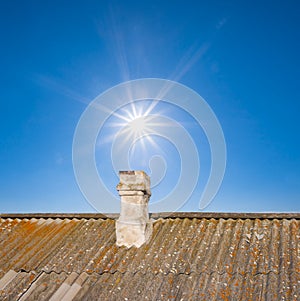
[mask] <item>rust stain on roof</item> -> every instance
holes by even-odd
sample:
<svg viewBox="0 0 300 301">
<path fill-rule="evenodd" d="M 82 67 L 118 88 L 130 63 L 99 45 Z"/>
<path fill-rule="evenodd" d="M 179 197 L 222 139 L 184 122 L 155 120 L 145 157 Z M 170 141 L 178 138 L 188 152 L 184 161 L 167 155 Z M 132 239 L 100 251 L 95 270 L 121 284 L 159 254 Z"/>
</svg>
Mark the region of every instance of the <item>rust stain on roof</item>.
<svg viewBox="0 0 300 301">
<path fill-rule="evenodd" d="M 237 216 L 224 214 L 213 218 L 185 214 L 168 217 L 156 216 L 151 240 L 140 248 L 117 247 L 115 243 L 115 218 L 78 215 L 60 215 L 10 216 L 0 215 L 0 300 L 49 300 L 54 294 L 59 295 L 62 291 L 71 300 L 165 300 L 296 300 L 300 300 L 300 214 L 285 216 L 265 214 L 257 217 L 244 215 Z"/>
</svg>

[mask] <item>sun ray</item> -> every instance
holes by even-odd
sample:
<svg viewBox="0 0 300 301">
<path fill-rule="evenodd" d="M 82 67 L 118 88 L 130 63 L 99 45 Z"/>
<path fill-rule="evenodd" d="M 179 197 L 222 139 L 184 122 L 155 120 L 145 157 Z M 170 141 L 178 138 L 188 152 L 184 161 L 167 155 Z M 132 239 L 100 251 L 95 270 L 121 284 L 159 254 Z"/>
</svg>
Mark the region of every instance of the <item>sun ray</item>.
<svg viewBox="0 0 300 301">
<path fill-rule="evenodd" d="M 150 114 L 157 105 L 159 102 L 159 100 L 155 100 L 155 98 L 151 103 L 147 109 L 144 114 L 146 116 Z"/>
<path fill-rule="evenodd" d="M 130 122 L 131 119 L 129 115 L 127 118 L 127 116 L 119 114 L 120 113 L 113 112 L 112 115 L 121 119 L 127 122 Z"/>
</svg>

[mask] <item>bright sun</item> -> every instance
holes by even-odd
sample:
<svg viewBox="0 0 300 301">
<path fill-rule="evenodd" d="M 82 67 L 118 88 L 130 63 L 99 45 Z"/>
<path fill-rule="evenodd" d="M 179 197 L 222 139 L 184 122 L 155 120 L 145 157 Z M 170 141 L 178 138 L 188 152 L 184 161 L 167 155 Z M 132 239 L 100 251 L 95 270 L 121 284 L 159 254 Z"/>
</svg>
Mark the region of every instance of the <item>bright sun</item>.
<svg viewBox="0 0 300 301">
<path fill-rule="evenodd" d="M 130 130 L 133 134 L 135 136 L 137 135 L 138 136 L 144 133 L 147 125 L 146 123 L 145 116 L 140 116 L 142 117 L 138 117 L 129 122 L 128 125 L 130 129 Z"/>
<path fill-rule="evenodd" d="M 117 136 L 121 135 L 124 145 L 128 141 L 133 141 L 133 150 L 135 147 L 135 141 L 139 140 L 141 143 L 141 147 L 146 148 L 146 142 L 149 142 L 153 147 L 157 147 L 157 146 L 152 136 L 150 135 L 157 131 L 157 126 L 163 126 L 152 121 L 155 119 L 155 115 L 151 115 L 152 111 L 158 103 L 158 100 L 154 100 L 149 103 L 131 103 L 129 107 L 123 108 L 118 112 L 114 112 L 113 114 L 119 121 L 112 123 L 112 126 L 116 126 L 120 129 L 117 134 Z M 115 132 L 111 137 L 111 139 L 116 139 L 116 134 Z M 119 146 L 122 147 L 122 145 Z"/>
</svg>

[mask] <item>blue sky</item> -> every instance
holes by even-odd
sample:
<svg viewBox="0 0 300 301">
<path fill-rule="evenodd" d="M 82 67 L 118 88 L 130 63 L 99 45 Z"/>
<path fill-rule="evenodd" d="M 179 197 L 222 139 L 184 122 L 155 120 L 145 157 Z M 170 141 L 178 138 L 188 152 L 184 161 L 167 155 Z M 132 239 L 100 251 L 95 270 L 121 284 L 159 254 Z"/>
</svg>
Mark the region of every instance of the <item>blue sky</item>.
<svg viewBox="0 0 300 301">
<path fill-rule="evenodd" d="M 227 148 L 227 168 L 222 185 L 217 195 L 205 211 L 239 211 L 250 212 L 273 211 L 300 211 L 300 143 L 299 124 L 300 102 L 299 83 L 300 23 L 299 19 L 300 7 L 298 1 L 73 1 L 0 1 L 1 56 L 0 113 L 0 212 L 93 212 L 94 208 L 85 199 L 77 185 L 72 166 L 72 145 L 74 132 L 81 115 L 91 101 L 106 90 L 122 82 L 142 78 L 160 78 L 173 80 L 189 87 L 203 97 L 215 113 L 223 129 Z M 167 108 L 173 117 L 188 125 L 191 134 L 196 140 L 203 135 L 191 126 L 192 122 L 183 112 L 179 113 Z M 180 209 L 186 211 L 198 211 L 198 193 Z M 102 177 L 114 192 L 115 184 L 110 170 Z M 110 154 L 107 150 L 99 148 L 97 152 L 97 163 Z M 173 155 L 168 167 L 178 164 L 178 155 Z M 169 175 L 170 182 L 162 183 L 163 190 L 175 180 Z M 202 155 L 205 168 L 208 151 L 203 150 Z M 132 162 L 134 168 L 140 168 L 139 164 Z M 198 190 L 204 185 L 201 181 Z"/>
</svg>

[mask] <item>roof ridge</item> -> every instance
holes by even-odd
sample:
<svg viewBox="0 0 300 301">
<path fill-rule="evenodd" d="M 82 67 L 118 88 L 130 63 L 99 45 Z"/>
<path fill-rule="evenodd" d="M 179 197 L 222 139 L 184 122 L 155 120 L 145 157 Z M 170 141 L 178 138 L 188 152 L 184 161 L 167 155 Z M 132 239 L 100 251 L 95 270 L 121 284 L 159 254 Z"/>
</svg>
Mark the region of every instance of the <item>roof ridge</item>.
<svg viewBox="0 0 300 301">
<path fill-rule="evenodd" d="M 300 219 L 300 212 L 264 212 L 252 213 L 230 212 L 162 212 L 160 213 L 150 213 L 150 217 L 154 219 L 165 218 L 192 218 L 225 219 L 288 219 Z M 106 213 L 108 214 L 100 213 L 0 213 L 0 218 L 17 218 L 21 219 L 30 218 L 50 218 L 57 219 L 55 218 L 66 219 L 116 219 L 119 217 L 119 213 Z"/>
<path fill-rule="evenodd" d="M 90 275 L 94 275 L 115 274 L 119 273 L 120 274 L 132 274 L 134 275 L 139 273 L 144 275 L 148 273 L 152 274 L 171 275 L 169 274 L 180 275 L 211 275 L 215 274 L 220 275 L 226 275 L 234 276 L 238 275 L 243 276 L 250 275 L 254 276 L 263 275 L 271 275 L 269 274 L 281 275 L 283 272 L 277 272 L 273 270 L 269 270 L 266 272 L 258 272 L 254 273 L 249 271 L 245 272 L 239 272 L 237 271 L 232 273 L 225 271 L 220 272 L 216 270 L 206 271 L 208 270 L 203 270 L 199 272 L 195 271 L 185 272 L 178 272 L 174 273 L 172 268 L 167 272 L 162 272 L 158 271 L 157 273 L 152 273 L 154 272 L 149 270 L 143 271 L 139 270 L 131 271 L 122 271 L 117 269 L 113 270 L 108 270 L 100 272 L 91 271 L 84 270 L 80 272 L 76 271 L 68 271 L 63 269 L 59 271 L 53 269 L 49 270 L 42 269 L 39 271 L 35 269 L 33 270 L 27 270 L 22 268 L 16 271 L 14 270 L 16 274 L 21 273 L 28 273 L 26 274 L 34 273 L 38 277 L 43 273 L 48 274 L 48 275 L 53 273 L 57 275 L 65 274 L 70 275 L 71 273 L 75 273 L 79 276 L 84 273 Z M 292 274 L 300 275 L 300 272 L 295 271 L 291 271 L 285 274 L 290 275 L 294 275 Z"/>
</svg>

